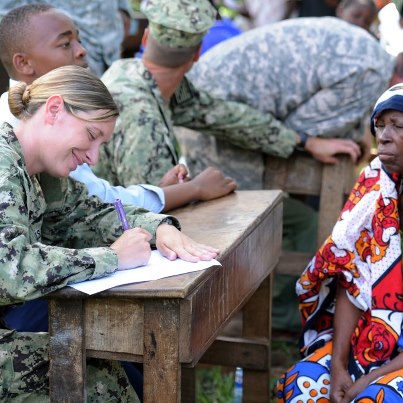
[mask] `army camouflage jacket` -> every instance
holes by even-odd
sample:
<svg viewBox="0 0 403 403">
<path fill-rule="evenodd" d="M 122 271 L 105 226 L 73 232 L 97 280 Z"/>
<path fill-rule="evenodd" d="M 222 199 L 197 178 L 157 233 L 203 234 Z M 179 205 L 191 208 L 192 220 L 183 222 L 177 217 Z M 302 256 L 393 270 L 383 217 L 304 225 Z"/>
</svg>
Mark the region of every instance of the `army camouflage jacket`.
<svg viewBox="0 0 403 403">
<path fill-rule="evenodd" d="M 296 135 L 294 131 L 286 128 L 269 115 L 263 114 L 247 105 L 212 97 L 207 93 L 198 90 L 185 78 L 168 105 L 162 97 L 159 89 L 151 74 L 139 59 L 124 59 L 116 62 L 106 71 L 102 78 L 118 105 L 120 112 L 113 138 L 101 151 L 100 160 L 94 170 L 98 176 L 105 178 L 115 185 L 128 186 L 137 183 L 148 183 L 157 185 L 164 174 L 178 162 L 179 153 L 174 131 L 173 125 L 183 126 L 204 132 L 230 142 L 240 147 L 281 156 L 288 156 L 293 150 L 296 140 Z"/>
<path fill-rule="evenodd" d="M 313 136 L 349 138 L 358 142 L 363 135 L 365 126 L 369 124 L 369 113 L 378 96 L 387 88 L 394 66 L 394 58 L 384 51 L 376 40 L 364 30 L 337 18 L 324 17 L 290 19 L 249 31 L 217 45 L 204 54 L 187 75 L 198 88 L 209 91 L 217 97 L 245 103 L 272 115 L 290 129 Z M 201 169 L 208 165 L 216 166 L 238 181 L 238 189 L 258 189 L 264 186 L 264 172 L 265 160 L 271 157 L 262 153 L 242 150 L 226 142 L 209 138 L 201 134 L 196 137 L 186 139 L 188 153 L 186 157 L 191 170 L 196 166 Z M 205 150 L 200 156 L 195 153 L 201 149 Z"/>
<path fill-rule="evenodd" d="M 0 305 L 7 305 L 39 297 L 63 287 L 67 284 L 100 277 L 117 270 L 117 257 L 114 251 L 107 246 L 117 238 L 122 232 L 116 212 L 112 204 L 104 204 L 96 197 L 88 197 L 85 187 L 80 183 L 69 178 L 57 179 L 42 174 L 39 178 L 28 176 L 20 145 L 11 127 L 6 122 L 0 129 Z M 143 227 L 154 235 L 157 227 L 166 216 L 152 213 L 132 207 L 125 207 L 131 225 Z M 177 221 L 169 216 L 177 226 Z"/>
<path fill-rule="evenodd" d="M 290 19 L 252 30 L 217 45 L 203 55 L 188 74 L 195 85 L 225 99 L 246 103 L 264 112 L 271 113 L 288 127 L 312 136 L 343 137 L 359 140 L 363 132 L 352 132 L 372 108 L 378 97 L 387 87 L 394 69 L 394 58 L 385 51 L 373 36 L 361 28 L 334 17 Z"/>
</svg>

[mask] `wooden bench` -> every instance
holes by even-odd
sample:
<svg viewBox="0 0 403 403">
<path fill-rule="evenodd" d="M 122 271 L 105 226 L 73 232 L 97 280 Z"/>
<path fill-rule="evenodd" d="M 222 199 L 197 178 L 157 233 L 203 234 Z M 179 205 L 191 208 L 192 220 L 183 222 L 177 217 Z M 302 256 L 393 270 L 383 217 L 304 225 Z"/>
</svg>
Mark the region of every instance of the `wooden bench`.
<svg viewBox="0 0 403 403">
<path fill-rule="evenodd" d="M 305 152 L 296 152 L 293 156 L 287 159 L 271 157 L 267 158 L 264 179 L 264 189 L 280 189 L 291 194 L 320 196 L 317 244 L 318 248 L 330 234 L 341 210 L 356 180 L 355 167 L 348 155 L 338 155 L 339 163 L 335 165 L 322 164 Z M 282 251 L 279 263 L 276 269 L 276 273 L 299 275 L 310 261 L 312 255 L 308 253 L 302 253 Z"/>
<path fill-rule="evenodd" d="M 355 166 L 347 155 L 338 155 L 339 163 L 335 165 L 324 164 L 316 160 L 308 153 L 296 151 L 293 155 L 286 159 L 270 156 L 265 157 L 266 164 L 263 173 L 263 189 L 280 189 L 288 193 L 296 195 L 308 195 L 319 196 L 320 200 L 318 223 L 317 246 L 318 248 L 330 234 L 341 209 L 356 180 Z M 219 151 L 212 136 L 208 136 L 184 127 L 175 127 L 175 134 L 181 146 L 183 154 L 193 169 L 200 171 L 210 165 L 221 167 L 216 160 L 220 158 Z M 287 252 L 283 251 L 276 269 L 277 273 L 300 275 L 312 257 L 311 253 Z M 199 152 L 203 152 L 203 159 L 198 158 Z M 238 169 L 236 163 L 231 169 Z M 228 154 L 230 158 L 234 158 L 232 154 Z M 227 174 L 232 175 L 229 170 Z"/>
<path fill-rule="evenodd" d="M 341 209 L 356 180 L 355 166 L 347 155 L 338 155 L 339 163 L 335 165 L 324 164 L 314 159 L 310 154 L 303 152 L 296 152 L 287 159 L 270 156 L 266 156 L 266 166 L 262 169 L 263 181 L 262 189 L 280 189 L 291 194 L 320 196 L 318 224 L 317 247 L 319 247 L 330 233 L 337 219 Z M 200 171 L 210 165 L 221 167 L 217 161 L 220 157 L 219 149 L 215 147 L 215 140 L 211 137 L 183 127 L 175 127 L 175 133 L 181 146 L 183 153 L 192 169 Z M 283 251 L 275 272 L 285 274 L 300 275 L 312 257 L 312 253 L 287 252 Z M 230 169 L 238 169 L 237 163 L 229 168 L 229 163 L 226 168 L 230 170 L 225 173 L 231 175 Z M 203 152 L 203 159 L 198 158 L 199 152 Z M 232 154 L 228 154 L 230 158 L 234 158 Z"/>
</svg>

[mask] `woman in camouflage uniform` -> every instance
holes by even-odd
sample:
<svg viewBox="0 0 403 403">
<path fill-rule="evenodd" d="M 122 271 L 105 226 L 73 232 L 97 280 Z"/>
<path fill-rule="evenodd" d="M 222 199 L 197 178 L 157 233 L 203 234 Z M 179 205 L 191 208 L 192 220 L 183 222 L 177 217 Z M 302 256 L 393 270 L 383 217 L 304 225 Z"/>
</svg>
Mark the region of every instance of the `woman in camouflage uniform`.
<svg viewBox="0 0 403 403">
<path fill-rule="evenodd" d="M 154 214 L 132 207 L 125 207 L 131 229 L 122 234 L 117 215 L 112 205 L 103 203 L 97 197 L 89 197 L 84 186 L 68 178 L 69 173 L 82 163 L 95 164 L 98 158 L 99 146 L 111 138 L 118 112 L 115 104 L 105 86 L 95 77 L 81 67 L 69 66 L 56 69 L 36 80 L 30 85 L 20 83 L 10 89 L 9 96 L 10 110 L 23 122 L 14 130 L 6 123 L 0 128 L 0 321 L 5 310 L 12 305 L 37 298 L 71 283 L 101 277 L 117 270 L 146 264 L 151 253 L 150 244 L 155 244 L 162 254 L 171 259 L 178 257 L 188 260 L 209 259 L 217 255 L 217 250 L 194 242 L 178 231 L 179 224 L 174 217 Z M 21 401 L 48 402 L 48 333 L 22 333 L 7 329 L 4 324 L 0 328 L 0 401 Z M 87 389 L 88 401 L 137 401 L 136 396 L 119 364 L 106 361 L 92 360 L 87 364 Z"/>
</svg>

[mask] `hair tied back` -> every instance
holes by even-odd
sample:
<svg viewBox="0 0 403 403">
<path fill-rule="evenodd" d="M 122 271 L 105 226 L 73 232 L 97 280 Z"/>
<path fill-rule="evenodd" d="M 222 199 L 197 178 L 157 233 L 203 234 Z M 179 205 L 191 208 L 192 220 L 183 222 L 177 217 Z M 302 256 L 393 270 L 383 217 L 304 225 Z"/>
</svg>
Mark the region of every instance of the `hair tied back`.
<svg viewBox="0 0 403 403">
<path fill-rule="evenodd" d="M 31 100 L 30 85 L 27 85 L 24 90 L 23 94 L 22 95 L 22 101 L 24 105 L 25 105 L 29 104 L 30 98 Z"/>
</svg>

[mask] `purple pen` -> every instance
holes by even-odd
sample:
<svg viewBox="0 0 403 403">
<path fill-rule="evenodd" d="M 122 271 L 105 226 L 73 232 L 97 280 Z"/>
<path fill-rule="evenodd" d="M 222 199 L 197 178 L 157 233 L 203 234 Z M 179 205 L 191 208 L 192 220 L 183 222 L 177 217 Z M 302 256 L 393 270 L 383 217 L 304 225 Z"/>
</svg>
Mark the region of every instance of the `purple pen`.
<svg viewBox="0 0 403 403">
<path fill-rule="evenodd" d="M 123 229 L 125 231 L 129 229 L 130 229 L 130 227 L 127 220 L 126 214 L 123 207 L 122 203 L 120 199 L 116 199 L 114 203 L 115 208 L 116 210 Z"/>
</svg>

